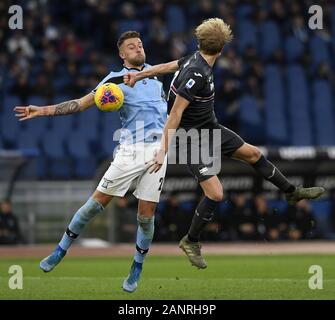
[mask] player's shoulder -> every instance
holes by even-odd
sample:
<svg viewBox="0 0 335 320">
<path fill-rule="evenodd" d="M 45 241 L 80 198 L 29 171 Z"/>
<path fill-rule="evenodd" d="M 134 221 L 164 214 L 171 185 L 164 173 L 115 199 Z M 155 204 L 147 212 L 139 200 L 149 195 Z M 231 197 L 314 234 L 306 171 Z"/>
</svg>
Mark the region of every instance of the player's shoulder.
<svg viewBox="0 0 335 320">
<path fill-rule="evenodd" d="M 123 82 L 123 76 L 128 72 L 124 67 L 122 70 L 118 71 L 110 71 L 110 72 L 105 78 L 103 81 L 104 83 L 107 82 L 112 82 L 118 84 L 122 84 Z"/>
<path fill-rule="evenodd" d="M 181 67 L 181 70 L 191 71 L 195 71 L 204 75 L 206 74 L 206 69 L 201 61 L 199 60 L 197 52 L 196 53 L 191 55 L 188 59 L 185 59 L 185 61 Z"/>
<path fill-rule="evenodd" d="M 199 66 L 195 65 L 189 65 L 191 66 L 187 66 L 183 71 L 182 74 L 187 77 L 190 77 L 201 80 L 206 78 L 207 76 L 206 72 L 204 69 Z"/>
<path fill-rule="evenodd" d="M 111 70 L 109 74 L 108 73 L 108 77 L 112 78 L 115 77 L 123 76 L 124 74 L 128 73 L 128 70 L 125 68 L 120 69 L 122 70 L 117 71 Z"/>
</svg>

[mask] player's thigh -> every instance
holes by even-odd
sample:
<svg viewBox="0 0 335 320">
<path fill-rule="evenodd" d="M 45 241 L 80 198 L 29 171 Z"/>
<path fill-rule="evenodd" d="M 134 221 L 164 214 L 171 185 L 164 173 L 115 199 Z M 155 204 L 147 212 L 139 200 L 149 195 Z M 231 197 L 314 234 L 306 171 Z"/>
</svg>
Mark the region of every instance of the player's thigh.
<svg viewBox="0 0 335 320">
<path fill-rule="evenodd" d="M 241 147 L 236 150 L 232 155 L 232 158 L 238 159 L 252 164 L 257 162 L 261 156 L 261 151 L 256 147 L 247 143 L 244 143 Z"/>
<path fill-rule="evenodd" d="M 223 188 L 221 183 L 217 176 L 213 176 L 201 182 L 200 181 L 200 185 L 203 190 L 205 195 L 212 200 L 217 201 L 221 201 L 223 198 Z"/>
<path fill-rule="evenodd" d="M 98 185 L 97 190 L 102 193 L 107 195 L 123 197 L 130 187 L 132 182 L 141 175 L 145 167 L 144 160 L 142 164 L 139 164 L 134 155 L 133 150 L 125 148 L 117 152 L 113 161 L 101 180 Z"/>
<path fill-rule="evenodd" d="M 155 202 L 143 200 L 139 199 L 138 204 L 138 215 L 144 217 L 153 217 L 156 209 L 157 203 Z"/>
<path fill-rule="evenodd" d="M 239 149 L 245 144 L 244 140 L 236 133 L 228 128 L 227 128 L 220 124 L 216 124 L 213 131 L 217 133 L 216 136 L 220 135 L 221 139 L 219 148 L 221 149 L 219 150 L 218 150 L 223 156 L 230 157 Z M 215 142 L 215 139 L 213 138 L 215 146 L 214 146 L 216 151 L 218 146 L 217 146 Z"/>
<path fill-rule="evenodd" d="M 159 201 L 160 195 L 163 188 L 164 180 L 166 171 L 167 163 L 167 157 L 162 166 L 158 172 L 151 173 L 150 174 L 148 170 L 143 173 L 138 179 L 135 191 L 134 192 L 134 196 L 141 200 L 158 203 Z"/>
</svg>

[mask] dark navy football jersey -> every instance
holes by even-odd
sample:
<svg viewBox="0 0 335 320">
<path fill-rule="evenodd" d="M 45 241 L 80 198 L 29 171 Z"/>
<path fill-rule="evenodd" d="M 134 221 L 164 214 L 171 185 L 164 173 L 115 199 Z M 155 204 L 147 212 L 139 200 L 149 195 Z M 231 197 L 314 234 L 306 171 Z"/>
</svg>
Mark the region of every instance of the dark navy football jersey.
<svg viewBox="0 0 335 320">
<path fill-rule="evenodd" d="M 218 123 L 214 113 L 214 100 L 215 92 L 212 68 L 202 56 L 199 51 L 198 51 L 191 55 L 183 58 L 178 61 L 179 69 L 175 74 L 171 84 L 169 95 L 169 113 L 171 109 L 177 94 L 181 96 L 190 102 L 189 106 L 185 110 L 181 120 L 180 127 L 185 129 L 196 128 L 200 128 L 211 123 Z"/>
</svg>

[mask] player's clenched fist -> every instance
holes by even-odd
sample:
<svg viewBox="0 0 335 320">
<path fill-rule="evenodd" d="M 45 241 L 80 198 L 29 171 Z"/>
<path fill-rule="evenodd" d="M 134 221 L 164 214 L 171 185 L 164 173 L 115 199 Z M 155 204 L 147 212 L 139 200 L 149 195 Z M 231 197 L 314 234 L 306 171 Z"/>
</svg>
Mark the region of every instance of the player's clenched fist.
<svg viewBox="0 0 335 320">
<path fill-rule="evenodd" d="M 135 83 L 136 85 L 137 80 L 136 78 L 137 72 L 133 73 L 128 73 L 123 76 L 123 78 L 124 84 L 125 84 L 131 87 L 134 87 Z"/>
<path fill-rule="evenodd" d="M 14 108 L 15 116 L 19 118 L 19 121 L 21 121 L 33 118 L 42 115 L 42 111 L 41 108 L 38 107 L 33 105 L 28 105 L 30 106 L 17 106 Z"/>
</svg>

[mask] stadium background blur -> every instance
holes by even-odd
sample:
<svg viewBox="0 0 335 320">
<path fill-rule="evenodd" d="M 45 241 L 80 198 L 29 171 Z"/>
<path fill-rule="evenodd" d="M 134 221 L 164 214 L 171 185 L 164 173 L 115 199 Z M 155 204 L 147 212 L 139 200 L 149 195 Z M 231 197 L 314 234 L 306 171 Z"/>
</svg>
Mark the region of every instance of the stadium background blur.
<svg viewBox="0 0 335 320">
<path fill-rule="evenodd" d="M 286 1 L 280 0 L 256 1 L 158 1 L 71 0 L 65 1 L 32 0 L 28 1 L 0 1 L 0 160 L 1 166 L 0 197 L 10 199 L 21 226 L 20 242 L 26 243 L 56 242 L 73 213 L 94 189 L 99 178 L 109 163 L 116 144 L 111 137 L 120 124 L 117 114 L 101 113 L 95 107 L 79 115 L 51 118 L 39 118 L 19 124 L 12 111 L 14 106 L 31 104 L 42 105 L 56 103 L 86 95 L 111 70 L 119 70 L 121 65 L 116 46 L 117 37 L 127 29 L 141 32 L 148 63 L 155 64 L 177 59 L 197 49 L 193 33 L 194 27 L 204 19 L 219 16 L 232 26 L 235 38 L 214 67 L 214 75 L 216 86 L 216 112 L 219 122 L 236 131 L 248 142 L 264 147 L 264 151 L 294 182 L 309 185 L 316 183 L 329 189 L 324 198 L 294 207 L 288 207 L 279 193 L 268 184 L 258 180 L 250 169 L 242 164 L 224 159 L 222 177 L 227 197 L 216 213 L 215 219 L 203 235 L 203 240 L 265 240 L 270 241 L 329 238 L 333 240 L 335 231 L 335 170 L 334 166 L 335 124 L 334 70 L 335 64 L 335 7 L 332 1 Z M 156 241 L 178 241 L 186 231 L 193 214 L 199 192 L 192 177 L 185 174 L 183 169 L 170 167 L 156 218 Z M 83 236 L 111 241 L 133 241 L 136 229 L 136 200 L 130 195 L 114 202 L 106 214 L 94 220 Z M 313 4 L 321 4 L 323 9 L 323 30 L 309 30 L 308 25 L 308 7 Z M 8 8 L 12 3 L 23 7 L 23 30 L 9 30 L 8 25 Z M 166 77 L 164 88 L 168 88 L 170 77 Z"/>
</svg>

